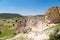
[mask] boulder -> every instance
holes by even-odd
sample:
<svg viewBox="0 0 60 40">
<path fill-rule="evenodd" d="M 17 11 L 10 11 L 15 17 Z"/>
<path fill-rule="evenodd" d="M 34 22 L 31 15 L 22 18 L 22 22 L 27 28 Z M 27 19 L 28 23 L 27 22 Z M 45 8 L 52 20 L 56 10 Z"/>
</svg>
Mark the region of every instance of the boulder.
<svg viewBox="0 0 60 40">
<path fill-rule="evenodd" d="M 56 6 L 53 7 L 48 9 L 48 10 L 45 15 L 45 22 L 50 23 L 56 23 L 60 22 L 60 7 Z"/>
</svg>

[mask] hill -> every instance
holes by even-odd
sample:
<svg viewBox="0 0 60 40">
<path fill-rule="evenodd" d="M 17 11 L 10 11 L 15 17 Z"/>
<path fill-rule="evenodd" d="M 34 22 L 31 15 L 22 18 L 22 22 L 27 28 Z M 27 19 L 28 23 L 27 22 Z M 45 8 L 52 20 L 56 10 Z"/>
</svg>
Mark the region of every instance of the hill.
<svg viewBox="0 0 60 40">
<path fill-rule="evenodd" d="M 46 15 L 36 15 L 33 17 L 44 17 Z"/>
<path fill-rule="evenodd" d="M 0 18 L 12 18 L 19 17 L 17 18 L 22 17 L 24 16 L 18 14 L 12 13 L 0 13 Z"/>
</svg>

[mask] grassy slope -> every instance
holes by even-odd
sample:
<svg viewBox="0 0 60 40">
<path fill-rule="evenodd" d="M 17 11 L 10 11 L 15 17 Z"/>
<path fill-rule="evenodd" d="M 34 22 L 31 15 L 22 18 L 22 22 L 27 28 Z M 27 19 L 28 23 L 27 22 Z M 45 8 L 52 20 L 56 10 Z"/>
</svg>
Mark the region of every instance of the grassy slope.
<svg viewBox="0 0 60 40">
<path fill-rule="evenodd" d="M 11 19 L 5 19 L 3 20 L 3 19 L 0 19 L 0 30 L 2 30 L 2 33 L 0 34 L 0 38 L 4 38 L 5 39 L 5 38 L 10 38 L 14 36 L 14 29 L 16 26 L 13 26 L 13 25 L 12 26 L 11 25 L 8 25 L 8 26 L 6 24 L 17 24 L 17 22 L 15 22 L 16 18 L 14 18 L 14 20 Z M 6 20 L 5 22 L 4 20 Z M 9 20 L 9 23 L 8 23 Z M 4 38 L 4 37 L 6 37 Z M 17 18 L 18 19 L 18 18 Z M 12 20 L 12 21 L 11 20 Z M 5 25 L 5 26 L 4 25 Z M 10 26 L 10 27 L 9 26 Z M 11 29 L 10 29 L 11 28 Z"/>
</svg>

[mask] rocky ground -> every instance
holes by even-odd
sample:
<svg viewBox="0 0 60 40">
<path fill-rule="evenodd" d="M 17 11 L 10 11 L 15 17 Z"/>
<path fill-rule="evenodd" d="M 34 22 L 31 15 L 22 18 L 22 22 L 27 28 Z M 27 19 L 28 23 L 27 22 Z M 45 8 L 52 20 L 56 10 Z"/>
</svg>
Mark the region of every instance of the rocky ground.
<svg viewBox="0 0 60 40">
<path fill-rule="evenodd" d="M 25 33 L 20 33 L 18 34 L 14 37 L 10 39 L 5 39 L 8 40 L 48 40 L 49 38 L 49 34 L 53 32 L 53 30 L 52 26 L 56 25 L 54 24 L 48 24 L 37 19 L 30 19 L 27 23 L 25 28 L 30 28 L 32 29 L 27 31 L 29 32 Z"/>
</svg>

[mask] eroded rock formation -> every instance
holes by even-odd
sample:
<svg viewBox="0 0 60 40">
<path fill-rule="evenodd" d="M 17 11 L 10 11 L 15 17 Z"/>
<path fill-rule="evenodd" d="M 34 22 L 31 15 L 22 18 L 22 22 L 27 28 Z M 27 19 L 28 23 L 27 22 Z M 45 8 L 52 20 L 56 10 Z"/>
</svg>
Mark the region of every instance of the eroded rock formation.
<svg viewBox="0 0 60 40">
<path fill-rule="evenodd" d="M 16 31 L 21 32 L 28 32 L 26 31 L 31 30 L 32 27 L 37 26 L 37 25 L 39 21 L 39 19 L 35 18 L 21 18 L 17 25 L 16 30 Z"/>
<path fill-rule="evenodd" d="M 47 12 L 45 17 L 45 21 L 48 23 L 55 23 L 60 22 L 60 7 L 54 6 L 56 7 L 49 8 Z"/>
</svg>

